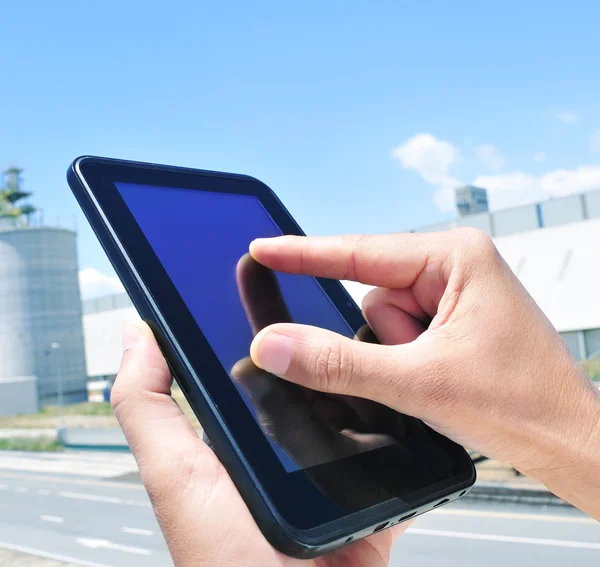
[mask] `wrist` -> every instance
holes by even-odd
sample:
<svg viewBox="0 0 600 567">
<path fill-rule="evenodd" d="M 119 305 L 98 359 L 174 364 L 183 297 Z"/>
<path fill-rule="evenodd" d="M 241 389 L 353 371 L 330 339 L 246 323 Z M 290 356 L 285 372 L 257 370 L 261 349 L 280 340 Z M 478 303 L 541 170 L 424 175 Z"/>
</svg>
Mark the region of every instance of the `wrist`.
<svg viewBox="0 0 600 567">
<path fill-rule="evenodd" d="M 545 447 L 545 458 L 540 459 L 541 467 L 531 467 L 525 473 L 539 480 L 553 493 L 600 521 L 600 390 L 585 377 L 583 387 L 572 401 L 563 405 L 562 419 L 558 420 L 554 446 Z"/>
</svg>

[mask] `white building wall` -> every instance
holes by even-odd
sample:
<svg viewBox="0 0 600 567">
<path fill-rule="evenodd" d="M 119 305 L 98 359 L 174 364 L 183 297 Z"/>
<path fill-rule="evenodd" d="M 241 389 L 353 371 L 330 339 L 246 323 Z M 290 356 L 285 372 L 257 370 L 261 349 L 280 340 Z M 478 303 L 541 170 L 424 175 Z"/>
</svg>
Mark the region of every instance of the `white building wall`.
<svg viewBox="0 0 600 567">
<path fill-rule="evenodd" d="M 600 353 L 600 218 L 499 237 L 493 239 L 501 254 L 552 323 L 563 336 L 571 352 L 579 359 Z M 117 372 L 121 356 L 121 327 L 124 322 L 137 316 L 126 295 L 126 293 L 84 302 L 84 326 L 88 374 L 92 377 L 114 376 Z M 360 306 L 364 295 L 373 287 L 354 282 L 344 282 L 350 294 Z M 531 222 L 531 214 L 535 213 L 535 207 L 523 208 L 529 216 L 520 218 L 524 223 Z"/>
<path fill-rule="evenodd" d="M 120 364 L 122 352 L 122 327 L 126 323 L 140 318 L 134 308 L 130 307 L 114 309 L 84 315 L 83 322 L 85 341 L 85 349 L 88 377 L 92 379 L 110 378 L 116 375 Z M 121 294 L 124 298 L 128 300 L 127 294 Z"/>
</svg>

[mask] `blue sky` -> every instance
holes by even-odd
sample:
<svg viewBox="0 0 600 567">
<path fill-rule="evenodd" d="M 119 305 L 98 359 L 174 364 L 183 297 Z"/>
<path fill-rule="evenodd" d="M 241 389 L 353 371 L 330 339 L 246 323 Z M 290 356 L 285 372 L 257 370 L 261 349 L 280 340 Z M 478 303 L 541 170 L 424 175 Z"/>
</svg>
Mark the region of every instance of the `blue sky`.
<svg viewBox="0 0 600 567">
<path fill-rule="evenodd" d="M 79 227 L 80 269 L 91 268 L 109 276 L 113 272 L 65 184 L 65 170 L 74 157 L 86 153 L 245 173 L 258 177 L 274 189 L 309 234 L 400 231 L 451 218 L 451 189 L 455 183 L 476 182 L 489 188 L 494 208 L 600 187 L 600 111 L 597 34 L 600 6 L 597 2 L 520 1 L 474 2 L 411 1 L 335 2 L 150 2 L 36 2 L 24 0 L 3 5 L 0 44 L 0 167 L 17 164 L 25 169 L 24 180 L 48 222 Z"/>
</svg>

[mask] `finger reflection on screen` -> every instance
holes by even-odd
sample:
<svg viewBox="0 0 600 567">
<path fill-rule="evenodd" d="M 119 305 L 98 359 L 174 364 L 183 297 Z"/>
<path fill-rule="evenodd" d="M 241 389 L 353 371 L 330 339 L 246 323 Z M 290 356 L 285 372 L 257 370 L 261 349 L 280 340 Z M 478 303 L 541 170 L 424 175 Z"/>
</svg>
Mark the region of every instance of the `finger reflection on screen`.
<svg viewBox="0 0 600 567">
<path fill-rule="evenodd" d="M 348 396 L 325 394 L 290 383 L 260 369 L 247 357 L 234 365 L 230 375 L 243 390 L 251 402 L 260 425 L 265 434 L 294 460 L 300 468 L 305 468 L 396 443 L 406 434 L 405 417 L 389 409 L 369 401 Z M 254 335 L 270 324 L 285 322 L 293 322 L 275 273 L 254 260 L 248 253 L 237 262 L 236 281 L 241 302 Z M 356 334 L 355 339 L 367 342 L 378 342 L 369 326 L 363 326 Z"/>
</svg>

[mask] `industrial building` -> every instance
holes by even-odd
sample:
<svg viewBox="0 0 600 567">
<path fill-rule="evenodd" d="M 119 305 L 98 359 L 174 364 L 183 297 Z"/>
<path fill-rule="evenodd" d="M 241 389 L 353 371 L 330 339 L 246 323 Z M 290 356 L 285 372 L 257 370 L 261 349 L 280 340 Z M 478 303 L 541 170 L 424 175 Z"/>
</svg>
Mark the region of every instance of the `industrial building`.
<svg viewBox="0 0 600 567">
<path fill-rule="evenodd" d="M 483 230 L 491 236 L 503 257 L 563 337 L 570 351 L 579 361 L 600 355 L 600 298 L 598 292 L 600 277 L 600 191 L 597 191 L 493 212 L 466 213 L 453 221 L 423 228 L 419 232 L 446 230 L 462 226 L 470 226 Z M 83 315 L 88 373 L 91 379 L 111 379 L 117 372 L 121 355 L 120 335 L 122 323 L 138 316 L 125 293 L 83 301 Z M 347 289 L 359 305 L 370 287 L 347 281 Z M 466 201 L 463 192 L 475 189 L 479 202 L 473 209 L 481 212 L 481 203 L 488 199 L 480 193 L 481 189 L 466 187 L 457 192 L 457 197 Z"/>
<path fill-rule="evenodd" d="M 34 412 L 48 405 L 74 403 L 88 398 L 88 380 L 97 384 L 114 379 L 120 365 L 122 324 L 138 317 L 127 295 L 123 293 L 80 301 L 75 232 L 33 221 L 34 207 L 20 204 L 29 194 L 22 191 L 18 169 L 10 169 L 5 176 L 3 188 L 0 182 L 0 415 Z M 486 189 L 467 186 L 456 189 L 456 202 L 459 216 L 454 220 L 422 228 L 419 232 L 446 230 L 463 226 L 475 227 L 490 235 L 504 258 L 563 337 L 569 349 L 578 360 L 600 356 L 600 301 L 598 297 L 600 225 L 600 190 L 493 212 L 489 212 Z M 350 294 L 360 304 L 369 287 L 353 282 L 345 282 Z"/>
<path fill-rule="evenodd" d="M 12 169 L 5 173 L 4 187 L 0 188 L 0 396 L 4 401 L 0 413 L 23 413 L 57 403 L 62 399 L 64 404 L 87 399 L 87 372 L 84 355 L 84 345 L 76 247 L 76 233 L 70 230 L 34 224 L 29 217 L 35 210 L 31 205 L 18 205 L 22 199 L 30 196 L 20 189 L 19 169 Z"/>
</svg>

